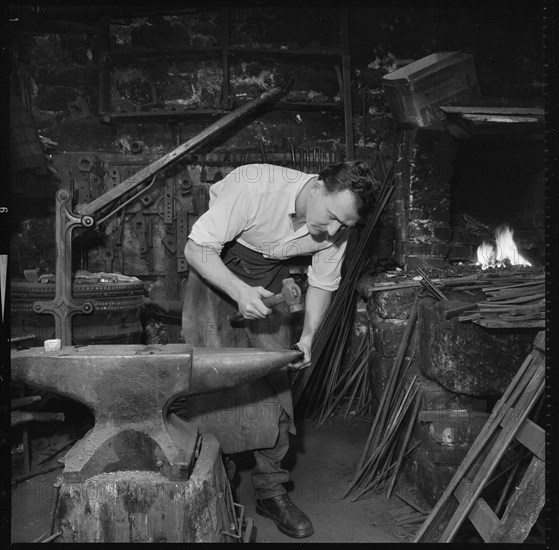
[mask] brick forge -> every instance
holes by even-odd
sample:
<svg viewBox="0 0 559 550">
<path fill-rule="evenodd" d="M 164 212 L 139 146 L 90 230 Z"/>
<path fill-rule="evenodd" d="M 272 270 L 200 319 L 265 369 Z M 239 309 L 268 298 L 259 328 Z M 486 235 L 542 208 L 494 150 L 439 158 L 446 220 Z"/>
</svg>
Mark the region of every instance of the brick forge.
<svg viewBox="0 0 559 550">
<path fill-rule="evenodd" d="M 501 223 L 510 222 L 519 249 L 538 269 L 544 258 L 544 196 L 542 142 L 524 135 L 464 136 L 454 134 L 442 123 L 428 128 L 403 128 L 395 156 L 394 193 L 384 219 L 385 237 L 393 236 L 392 259 L 403 269 L 398 276 L 398 282 L 413 278 L 417 268 L 431 269 L 442 276 L 475 273 L 476 249 L 483 240 L 491 240 L 494 231 Z M 484 328 L 444 318 L 444 305 L 423 297 L 420 306 L 416 330 L 409 348 L 417 350 L 407 373 L 407 383 L 416 373 L 421 387 L 423 420 L 414 426 L 412 444 L 420 443 L 404 462 L 402 480 L 418 502 L 429 508 L 436 503 L 482 427 L 491 408 L 529 352 L 535 333 L 529 330 L 515 334 L 489 334 Z M 371 271 L 363 275 L 357 285 L 362 301 L 358 303 L 357 334 L 367 329 L 372 336 L 373 350 L 369 367 L 374 406 L 377 410 L 404 333 L 415 295 L 415 289 L 370 291 L 377 284 L 386 286 L 385 267 L 393 267 L 393 261 L 384 262 L 386 244 L 380 235 L 377 256 L 370 262 Z M 484 297 L 445 288 L 445 296 L 457 307 Z M 465 412 L 458 415 L 448 410 Z"/>
<path fill-rule="evenodd" d="M 395 174 L 394 211 L 395 236 L 393 258 L 401 265 L 409 269 L 439 267 L 450 261 L 476 261 L 476 248 L 484 240 L 493 240 L 495 228 L 504 223 L 510 224 L 514 231 L 515 242 L 532 263 L 543 264 L 545 260 L 544 170 L 543 149 L 540 140 L 524 137 L 496 136 L 491 141 L 477 135 L 467 139 L 458 139 L 441 125 L 423 129 L 405 129 L 398 149 Z"/>
<path fill-rule="evenodd" d="M 425 509 L 433 507 L 442 495 L 488 417 L 494 403 L 506 388 L 530 349 L 534 336 L 533 330 L 520 333 L 499 332 L 492 334 L 477 325 L 460 323 L 457 319 L 444 319 L 444 309 L 468 302 L 468 296 L 460 291 L 447 291 L 448 302 L 438 302 L 428 296 L 420 300 L 416 326 L 404 361 L 412 360 L 405 376 L 406 386 L 416 374 L 422 401 L 419 418 L 415 422 L 408 448 L 417 447 L 404 460 L 396 491 Z M 363 302 L 357 323 L 365 324 L 372 335 L 374 350 L 369 365 L 374 408 L 377 412 L 390 371 L 393 367 L 415 298 L 415 288 L 368 292 L 366 286 L 361 286 L 360 291 Z M 375 277 L 366 279 L 370 289 L 375 283 Z"/>
<path fill-rule="evenodd" d="M 419 267 L 439 266 L 443 264 L 449 252 L 452 234 L 451 225 L 451 182 L 454 170 L 453 166 L 456 155 L 456 143 L 448 132 L 436 130 L 414 130 L 404 130 L 404 138 L 399 148 L 395 180 L 396 238 L 394 246 L 395 258 L 397 262 L 411 269 Z"/>
</svg>

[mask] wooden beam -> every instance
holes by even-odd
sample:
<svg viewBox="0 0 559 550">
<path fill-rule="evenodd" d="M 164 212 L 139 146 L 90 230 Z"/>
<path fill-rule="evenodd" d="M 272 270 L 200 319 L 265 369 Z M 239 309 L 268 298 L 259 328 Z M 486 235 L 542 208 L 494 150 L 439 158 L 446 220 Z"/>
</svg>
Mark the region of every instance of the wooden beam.
<svg viewBox="0 0 559 550">
<path fill-rule="evenodd" d="M 542 461 L 545 461 L 545 430 L 533 422 L 529 419 L 526 419 L 515 438 L 527 448 Z"/>
<path fill-rule="evenodd" d="M 521 543 L 525 540 L 536 521 L 545 503 L 545 462 L 534 456 L 518 487 L 511 497 L 503 515 L 501 521 L 504 527 L 502 537 L 494 537 L 488 542 Z"/>
<path fill-rule="evenodd" d="M 128 193 L 135 190 L 147 180 L 179 159 L 186 153 L 193 150 L 218 134 L 264 104 L 279 99 L 280 95 L 284 93 L 291 82 L 286 82 L 281 86 L 276 87 L 265 92 L 258 98 L 248 103 L 219 119 L 189 140 L 119 184 L 89 203 L 78 205 L 76 210 L 80 215 L 84 216 L 97 214 Z"/>
<path fill-rule="evenodd" d="M 468 517 L 478 532 L 485 542 L 489 542 L 493 537 L 498 536 L 498 533 L 502 535 L 503 526 L 496 515 L 483 498 L 479 498 L 474 504 Z"/>
</svg>

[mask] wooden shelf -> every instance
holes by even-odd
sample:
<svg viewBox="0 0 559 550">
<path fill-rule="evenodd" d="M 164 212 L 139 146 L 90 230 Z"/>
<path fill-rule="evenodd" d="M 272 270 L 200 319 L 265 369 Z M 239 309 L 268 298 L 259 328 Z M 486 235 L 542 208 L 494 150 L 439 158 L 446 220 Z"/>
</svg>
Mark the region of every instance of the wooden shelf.
<svg viewBox="0 0 559 550">
<path fill-rule="evenodd" d="M 297 49 L 289 50 L 270 48 L 259 48 L 251 47 L 231 46 L 227 49 L 231 55 L 242 57 L 256 57 L 258 58 L 269 57 L 277 59 L 293 59 L 299 61 L 303 59 L 311 61 L 314 60 L 322 62 L 327 61 L 339 61 L 341 56 L 341 52 L 315 50 L 317 51 Z"/>
<path fill-rule="evenodd" d="M 128 51 L 124 52 L 112 51 L 107 52 L 109 62 L 118 63 L 122 63 L 134 60 L 142 59 L 147 60 L 170 59 L 168 58 L 185 60 L 200 59 L 212 59 L 217 58 L 223 52 L 223 48 L 219 46 L 211 47 L 194 47 L 175 50 L 161 51 Z"/>
<path fill-rule="evenodd" d="M 270 108 L 273 110 L 304 111 L 325 111 L 342 110 L 344 105 L 340 102 L 307 102 L 285 101 L 279 101 Z"/>
<path fill-rule="evenodd" d="M 169 111 L 165 110 L 121 112 L 112 112 L 104 114 L 102 117 L 103 122 L 114 124 L 139 123 L 145 122 L 148 123 L 177 121 L 181 119 L 205 119 L 218 117 L 227 114 L 230 110 L 218 109 L 192 109 L 188 110 Z M 297 102 L 281 101 L 268 106 L 268 110 L 275 111 L 312 111 L 316 112 L 341 110 L 344 106 L 339 102 L 316 103 L 310 102 Z M 237 101 L 232 108 L 236 108 L 243 103 Z"/>
<path fill-rule="evenodd" d="M 170 123 L 213 119 L 222 116 L 245 102 L 235 97 L 231 89 L 230 67 L 232 60 L 251 59 L 283 60 L 300 66 L 308 62 L 323 63 L 335 68 L 342 97 L 340 102 L 328 101 L 322 102 L 282 100 L 266 107 L 267 111 L 342 112 L 344 116 L 348 158 L 353 158 L 354 154 L 349 63 L 348 18 L 347 8 L 341 8 L 341 41 L 338 49 L 290 49 L 243 46 L 231 44 L 230 26 L 230 11 L 227 6 L 220 10 L 221 28 L 220 44 L 208 46 L 189 46 L 177 49 L 150 51 L 146 50 L 116 51 L 110 47 L 109 25 L 110 17 L 103 17 L 99 26 L 99 48 L 102 54 L 100 65 L 99 111 L 104 122 L 112 124 L 143 123 Z M 113 112 L 111 105 L 111 65 L 120 65 L 139 60 L 149 61 L 170 60 L 176 61 L 209 60 L 220 62 L 223 72 L 220 109 L 197 109 L 170 111 L 162 109 L 147 111 Z"/>
<path fill-rule="evenodd" d="M 193 59 L 214 58 L 225 51 L 233 56 L 240 57 L 250 57 L 263 58 L 268 57 L 276 59 L 291 59 L 299 61 L 303 59 L 305 60 L 322 62 L 327 61 L 336 61 L 340 59 L 341 53 L 333 51 L 307 50 L 300 49 L 294 50 L 286 50 L 274 48 L 258 48 L 252 47 L 232 46 L 224 48 L 220 46 L 201 46 L 199 47 L 190 47 L 176 50 L 160 51 L 143 51 L 139 50 L 133 51 L 108 51 L 107 54 L 109 59 L 114 62 L 122 63 L 130 60 L 145 59 L 157 59 L 172 58 Z"/>
<path fill-rule="evenodd" d="M 182 119 L 200 119 L 200 120 L 222 116 L 228 112 L 222 109 L 191 109 L 193 110 L 175 111 L 168 111 L 164 110 L 150 111 L 120 112 L 105 113 L 102 117 L 103 122 L 112 124 L 141 123 L 143 122 L 148 123 L 178 121 Z"/>
</svg>

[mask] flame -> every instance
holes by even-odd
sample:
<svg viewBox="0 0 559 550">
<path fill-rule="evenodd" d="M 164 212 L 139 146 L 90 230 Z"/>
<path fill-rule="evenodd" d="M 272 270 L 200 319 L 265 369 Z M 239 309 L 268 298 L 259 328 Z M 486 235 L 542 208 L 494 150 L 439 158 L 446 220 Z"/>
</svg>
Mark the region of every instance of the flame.
<svg viewBox="0 0 559 550">
<path fill-rule="evenodd" d="M 495 246 L 484 241 L 477 249 L 477 261 L 476 265 L 480 265 L 483 270 L 490 268 L 507 266 L 507 260 L 510 265 L 532 266 L 533 265 L 519 253 L 513 238 L 514 232 L 508 225 L 504 224 L 495 230 Z"/>
<path fill-rule="evenodd" d="M 484 270 L 491 266 L 493 267 L 495 264 L 495 251 L 494 247 L 490 244 L 484 241 L 477 249 L 477 261 L 476 265 L 481 265 L 482 269 Z"/>
</svg>

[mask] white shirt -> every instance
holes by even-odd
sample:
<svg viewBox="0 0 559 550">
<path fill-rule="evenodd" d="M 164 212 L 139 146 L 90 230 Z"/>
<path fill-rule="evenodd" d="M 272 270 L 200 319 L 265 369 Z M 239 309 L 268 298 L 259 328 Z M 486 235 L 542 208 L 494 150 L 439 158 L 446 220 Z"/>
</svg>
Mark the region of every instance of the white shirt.
<svg viewBox="0 0 559 550">
<path fill-rule="evenodd" d="M 319 242 L 312 237 L 305 224 L 295 232 L 293 225 L 295 214 L 295 202 L 298 194 L 307 182 L 316 176 L 288 168 L 267 164 L 251 164 L 236 168 L 220 181 L 210 187 L 209 210 L 201 216 L 193 226 L 189 238 L 219 255 L 224 245 L 233 240 L 269 258 L 282 260 L 297 256 L 312 255 L 312 262 L 308 270 L 308 284 L 329 291 L 335 291 L 340 284 L 342 263 L 349 233 L 346 229 L 340 231 L 333 237 L 329 237 Z"/>
</svg>

